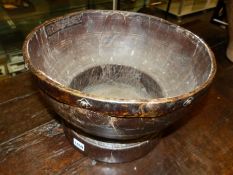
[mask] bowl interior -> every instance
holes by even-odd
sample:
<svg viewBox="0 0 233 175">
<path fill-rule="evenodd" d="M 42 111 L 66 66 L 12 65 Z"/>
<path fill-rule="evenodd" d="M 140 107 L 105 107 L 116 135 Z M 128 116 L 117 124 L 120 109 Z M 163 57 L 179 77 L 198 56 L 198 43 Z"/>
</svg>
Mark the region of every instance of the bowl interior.
<svg viewBox="0 0 233 175">
<path fill-rule="evenodd" d="M 75 89 L 85 93 L 108 98 L 141 99 L 147 99 L 173 97 L 178 96 L 191 91 L 205 82 L 210 77 L 212 62 L 207 47 L 200 39 L 190 32 L 160 19 L 140 14 L 126 12 L 88 11 L 87 12 L 77 13 L 53 20 L 36 29 L 28 44 L 28 53 L 31 64 L 34 68 L 43 72 L 45 76 L 67 87 Z"/>
<path fill-rule="evenodd" d="M 162 89 L 156 81 L 152 78 L 146 74 L 138 70 L 128 66 L 121 65 L 107 64 L 108 65 L 103 65 L 90 68 L 87 70 L 77 75 L 71 82 L 70 87 L 86 93 L 104 97 L 107 98 L 112 98 L 133 99 L 139 100 L 142 99 L 148 99 L 159 98 L 163 97 Z"/>
</svg>

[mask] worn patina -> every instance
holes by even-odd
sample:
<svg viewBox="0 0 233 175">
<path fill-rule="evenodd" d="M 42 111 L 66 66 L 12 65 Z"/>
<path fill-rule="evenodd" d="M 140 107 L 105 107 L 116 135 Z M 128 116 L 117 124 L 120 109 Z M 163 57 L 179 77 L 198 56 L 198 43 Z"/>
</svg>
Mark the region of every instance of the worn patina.
<svg viewBox="0 0 233 175">
<path fill-rule="evenodd" d="M 189 31 L 159 18 L 147 15 L 132 12 L 91 10 L 73 13 L 47 21 L 33 30 L 27 37 L 23 47 L 25 61 L 37 80 L 42 93 L 54 109 L 64 120 L 75 128 L 79 129 L 88 134 L 108 139 L 124 140 L 141 138 L 150 135 L 156 135 L 187 113 L 191 106 L 206 92 L 216 73 L 216 65 L 213 53 L 202 39 Z M 104 83 L 108 86 L 124 84 L 115 89 L 125 91 L 120 96 L 106 96 L 104 91 L 98 94 L 92 93 L 92 86 L 102 87 Z M 129 94 L 134 95 L 139 92 L 138 98 L 131 98 Z M 129 86 L 136 91 L 131 94 Z M 128 88 L 129 93 L 125 92 Z"/>
</svg>

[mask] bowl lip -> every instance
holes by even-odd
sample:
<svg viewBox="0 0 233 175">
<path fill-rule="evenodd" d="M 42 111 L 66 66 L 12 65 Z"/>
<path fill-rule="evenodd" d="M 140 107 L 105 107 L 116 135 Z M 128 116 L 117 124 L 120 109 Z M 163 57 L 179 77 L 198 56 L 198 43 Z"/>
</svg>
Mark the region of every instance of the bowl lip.
<svg viewBox="0 0 233 175">
<path fill-rule="evenodd" d="M 28 70 L 29 67 L 31 71 L 35 76 L 44 81 L 51 86 L 58 88 L 59 91 L 70 94 L 69 95 L 78 97 L 82 99 L 88 99 L 96 101 L 108 103 L 127 104 L 139 104 L 150 103 L 156 104 L 169 103 L 177 101 L 183 101 L 191 97 L 200 92 L 209 86 L 213 80 L 217 71 L 217 67 L 215 57 L 212 51 L 204 40 L 192 32 L 176 24 L 170 22 L 161 18 L 155 16 L 134 12 L 115 10 L 82 10 L 53 18 L 47 20 L 33 29 L 27 36 L 23 44 L 23 55 L 25 62 L 25 66 Z M 70 88 L 58 82 L 47 75 L 42 71 L 38 69 L 32 64 L 29 53 L 29 49 L 28 45 L 30 41 L 33 37 L 37 31 L 52 23 L 70 16 L 77 15 L 81 15 L 85 13 L 97 13 L 113 14 L 136 15 L 155 19 L 155 20 L 170 26 L 175 27 L 191 36 L 194 39 L 203 45 L 207 52 L 210 60 L 211 66 L 209 74 L 207 79 L 203 83 L 196 87 L 192 90 L 181 95 L 174 96 L 170 97 L 166 97 L 150 99 L 140 99 L 136 100 L 132 99 L 108 98 L 106 98 L 99 96 L 82 92 L 78 90 Z"/>
</svg>

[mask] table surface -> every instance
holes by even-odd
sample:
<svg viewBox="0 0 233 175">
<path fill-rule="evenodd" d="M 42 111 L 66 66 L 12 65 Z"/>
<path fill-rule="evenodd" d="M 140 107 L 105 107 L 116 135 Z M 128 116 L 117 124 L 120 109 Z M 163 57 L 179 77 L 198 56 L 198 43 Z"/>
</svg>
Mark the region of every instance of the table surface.
<svg viewBox="0 0 233 175">
<path fill-rule="evenodd" d="M 6 175 L 49 174 L 80 174 L 84 175 L 93 174 L 101 174 L 119 175 L 138 174 L 150 175 L 159 174 L 206 175 L 233 174 L 233 82 L 233 65 L 225 57 L 226 42 L 212 47 L 215 53 L 218 64 L 218 72 L 216 78 L 205 99 L 196 106 L 195 110 L 191 111 L 189 115 L 177 125 L 170 127 L 167 131 L 167 133 L 149 154 L 142 158 L 128 163 L 118 164 L 109 164 L 94 161 L 81 154 L 69 144 L 64 135 L 62 128 L 55 118 L 57 117 L 44 103 L 36 87 L 31 80 L 31 73 L 27 72 L 12 78 L 7 78 L 0 81 L 0 174 Z"/>
<path fill-rule="evenodd" d="M 233 173 L 233 98 L 226 95 L 227 90 L 220 86 L 217 79 L 211 88 L 207 97 L 198 105 L 196 110 L 190 113 L 189 120 L 182 123 L 182 126 L 170 128 L 171 132 L 162 138 L 159 144 L 155 146 L 154 150 L 144 157 L 138 160 L 129 163 L 119 164 L 111 164 L 96 162 L 82 155 L 69 144 L 64 136 L 63 131 L 59 123 L 52 118 L 56 115 L 48 110 L 43 103 L 37 90 L 32 88 L 30 82 L 31 73 L 26 73 L 15 78 L 7 79 L 1 82 L 0 86 L 1 94 L 0 110 L 1 112 L 0 133 L 1 137 L 0 152 L 0 172 L 5 175 L 10 174 L 90 174 L 191 174 L 229 174 Z M 224 82 L 224 77 L 219 79 Z M 228 71 L 233 73 L 232 68 Z M 20 87 L 17 81 L 20 82 Z"/>
</svg>

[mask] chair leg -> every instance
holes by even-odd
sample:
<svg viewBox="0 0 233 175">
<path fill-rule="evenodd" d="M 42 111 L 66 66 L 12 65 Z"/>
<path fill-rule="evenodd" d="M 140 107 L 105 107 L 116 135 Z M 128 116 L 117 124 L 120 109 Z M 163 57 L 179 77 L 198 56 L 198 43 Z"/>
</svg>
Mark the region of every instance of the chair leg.
<svg viewBox="0 0 233 175">
<path fill-rule="evenodd" d="M 229 37 L 229 41 L 226 54 L 229 60 L 233 62 L 233 9 L 232 11 L 233 7 L 233 1 L 231 0 L 230 0 L 226 3 L 228 3 L 227 6 L 227 11 L 228 25 Z"/>
<path fill-rule="evenodd" d="M 171 0 L 168 0 L 167 8 L 166 11 L 165 15 L 165 19 L 167 19 L 170 8 L 171 2 Z"/>
</svg>

